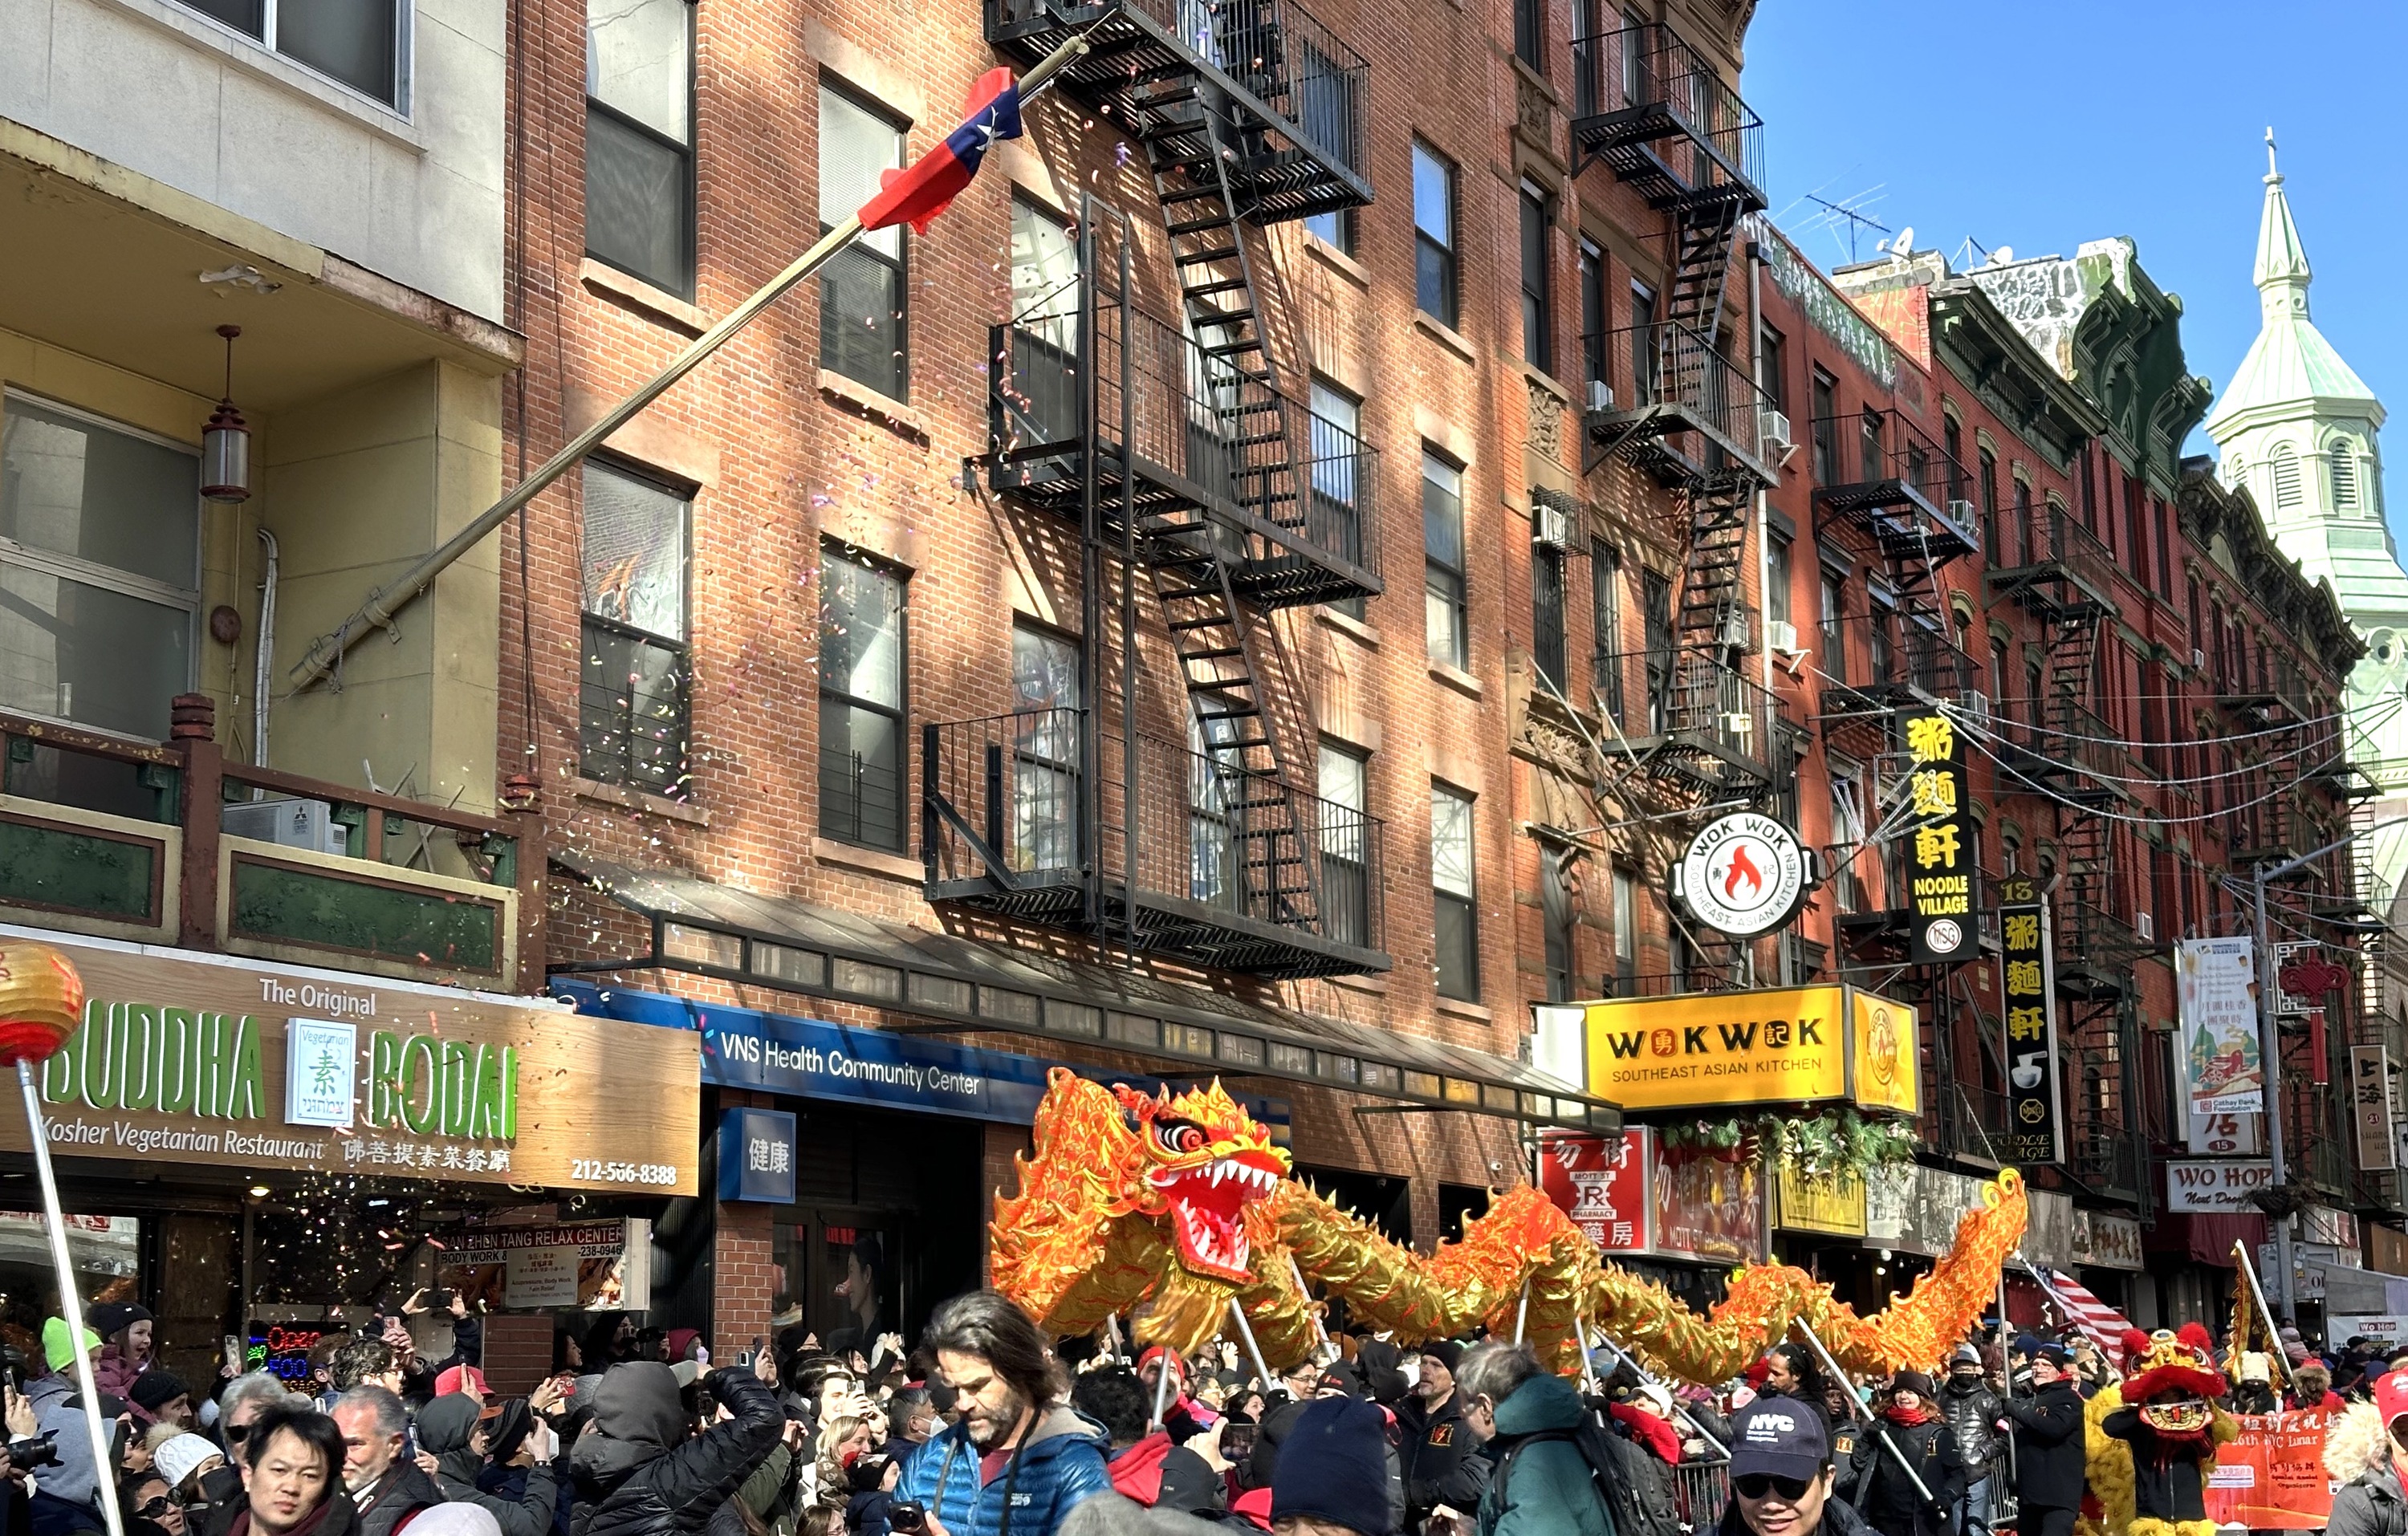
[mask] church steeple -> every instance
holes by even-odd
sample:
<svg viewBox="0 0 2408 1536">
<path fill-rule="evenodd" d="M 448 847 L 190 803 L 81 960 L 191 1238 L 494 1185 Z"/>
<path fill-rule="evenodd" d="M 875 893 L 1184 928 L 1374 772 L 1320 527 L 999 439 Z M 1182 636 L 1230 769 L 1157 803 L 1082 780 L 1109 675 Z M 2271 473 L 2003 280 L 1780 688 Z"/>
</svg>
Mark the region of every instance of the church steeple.
<svg viewBox="0 0 2408 1536">
<path fill-rule="evenodd" d="M 2258 240 L 2254 281 L 2261 293 L 2261 307 L 2270 321 L 2280 315 L 2308 316 L 2307 290 L 2314 277 L 2284 190 L 2284 180 L 2276 163 L 2276 144 L 2272 127 L 2265 132 L 2269 169 L 2264 180 L 2266 190 Z"/>
</svg>

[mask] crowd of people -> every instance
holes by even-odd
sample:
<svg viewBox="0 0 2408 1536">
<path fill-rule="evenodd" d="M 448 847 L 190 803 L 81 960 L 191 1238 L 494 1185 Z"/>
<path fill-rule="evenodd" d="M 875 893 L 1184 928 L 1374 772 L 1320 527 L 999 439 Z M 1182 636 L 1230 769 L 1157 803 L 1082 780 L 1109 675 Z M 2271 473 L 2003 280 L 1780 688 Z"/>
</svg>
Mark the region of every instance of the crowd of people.
<svg viewBox="0 0 2408 1536">
<path fill-rule="evenodd" d="M 557 1370 L 522 1398 L 487 1389 L 476 1318 L 452 1299 L 422 1297 L 374 1330 L 324 1337 L 295 1377 L 226 1368 L 206 1385 L 181 1379 L 158 1359 L 150 1314 L 122 1301 L 93 1308 L 85 1335 L 111 1456 L 95 1462 L 65 1322 L 50 1319 L 41 1359 L 5 1386 L 7 1536 L 104 1531 L 108 1501 L 131 1536 L 1179 1536 L 1199 1519 L 1279 1536 L 1680 1536 L 1715 1526 L 1719 1536 L 1984 1536 L 2010 1503 L 2022 1536 L 2071 1536 L 2087 1487 L 2086 1404 L 2114 1392 L 2098 1428 L 2133 1445 L 2132 1536 L 2193 1536 L 2220 1414 L 2371 1404 L 2353 1422 L 2377 1425 L 2333 1511 L 2339 1536 L 2395 1536 L 2408 1526 L 2408 1363 L 2358 1340 L 2325 1359 L 2286 1337 L 2285 1358 L 2243 1355 L 2228 1378 L 2200 1329 L 2129 1340 L 2121 1371 L 2090 1339 L 1976 1330 L 1933 1377 L 1912 1370 L 1872 1381 L 1835 1378 L 1806 1343 L 1781 1343 L 1720 1390 L 1665 1386 L 1605 1349 L 1574 1379 L 1548 1371 L 1527 1344 L 1342 1335 L 1283 1373 L 1255 1369 L 1233 1343 L 1193 1357 L 1053 1342 L 999 1293 L 981 1290 L 941 1305 L 914 1348 L 866 1317 L 827 1347 L 797 1325 L 740 1364 L 715 1364 L 694 1329 L 649 1332 L 618 1316 L 556 1342 Z M 408 1310 L 449 1309 L 452 1353 L 428 1360 L 412 1344 Z"/>
</svg>

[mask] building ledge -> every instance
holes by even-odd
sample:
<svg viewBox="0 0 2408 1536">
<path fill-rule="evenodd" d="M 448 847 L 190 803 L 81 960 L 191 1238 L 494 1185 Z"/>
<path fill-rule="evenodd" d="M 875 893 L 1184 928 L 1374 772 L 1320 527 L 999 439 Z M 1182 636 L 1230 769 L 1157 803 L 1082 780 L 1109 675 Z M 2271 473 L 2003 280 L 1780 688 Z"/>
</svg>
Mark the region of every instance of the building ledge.
<svg viewBox="0 0 2408 1536">
<path fill-rule="evenodd" d="M 1315 608 L 1315 616 L 1318 622 L 1365 646 L 1377 650 L 1382 644 L 1382 637 L 1379 631 L 1366 623 L 1326 605 Z"/>
<path fill-rule="evenodd" d="M 1435 998 L 1435 1008 L 1438 1012 L 1453 1017 L 1484 1024 L 1493 1023 L 1493 1013 L 1489 1008 L 1480 1003 L 1440 996 Z"/>
<path fill-rule="evenodd" d="M 589 257 L 583 260 L 579 270 L 579 282 L 596 294 L 631 309 L 651 319 L 698 338 L 713 323 L 706 312 L 695 306 L 627 273 Z"/>
<path fill-rule="evenodd" d="M 814 836 L 811 851 L 816 863 L 850 869 L 919 888 L 927 881 L 927 870 L 920 859 L 857 846 Z"/>
<path fill-rule="evenodd" d="M 1484 697 L 1484 685 L 1472 674 L 1444 662 L 1433 661 L 1428 666 L 1429 676 L 1442 684 L 1475 700 Z"/>
<path fill-rule="evenodd" d="M 823 367 L 818 370 L 817 382 L 820 393 L 834 405 L 887 428 L 925 448 L 931 440 L 931 432 L 924 420 L 906 404 L 836 371 Z"/>
<path fill-rule="evenodd" d="M 1416 310 L 1413 320 L 1414 329 L 1428 337 L 1467 364 L 1476 364 L 1476 353 L 1471 343 L 1457 331 L 1424 312 Z"/>
<path fill-rule="evenodd" d="M 1371 281 L 1369 270 L 1360 262 L 1316 235 L 1308 231 L 1305 236 L 1305 249 L 1313 259 L 1361 289 L 1369 290 Z"/>
<path fill-rule="evenodd" d="M 577 797 L 707 828 L 711 825 L 710 813 L 707 809 L 664 797 L 588 779 L 580 776 L 572 780 L 573 790 Z"/>
</svg>

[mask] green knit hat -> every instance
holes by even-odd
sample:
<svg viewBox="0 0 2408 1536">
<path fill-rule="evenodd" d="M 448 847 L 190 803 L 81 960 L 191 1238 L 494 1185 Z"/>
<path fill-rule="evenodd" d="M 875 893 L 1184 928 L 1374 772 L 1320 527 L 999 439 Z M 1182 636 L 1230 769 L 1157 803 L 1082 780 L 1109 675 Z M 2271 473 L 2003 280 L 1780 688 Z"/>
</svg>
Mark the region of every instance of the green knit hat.
<svg viewBox="0 0 2408 1536">
<path fill-rule="evenodd" d="M 53 1316 L 45 1320 L 42 1332 L 44 1353 L 49 1368 L 54 1371 L 66 1370 L 74 1361 L 74 1345 L 64 1319 Z M 96 1350 L 102 1342 L 100 1336 L 87 1327 L 83 1331 L 87 1351 Z"/>
</svg>

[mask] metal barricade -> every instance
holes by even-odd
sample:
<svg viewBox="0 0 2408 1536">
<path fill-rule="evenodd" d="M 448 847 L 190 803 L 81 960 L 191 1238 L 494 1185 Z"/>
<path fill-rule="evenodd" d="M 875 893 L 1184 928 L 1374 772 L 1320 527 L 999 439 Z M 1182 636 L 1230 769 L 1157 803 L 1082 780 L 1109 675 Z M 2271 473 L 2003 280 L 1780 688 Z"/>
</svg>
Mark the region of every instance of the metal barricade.
<svg viewBox="0 0 2408 1536">
<path fill-rule="evenodd" d="M 1712 1532 L 1719 1524 L 1729 1498 L 1728 1460 L 1725 1456 L 1692 1460 L 1685 1457 L 1675 1470 L 1676 1512 L 1683 1530 L 1695 1533 Z"/>
</svg>

